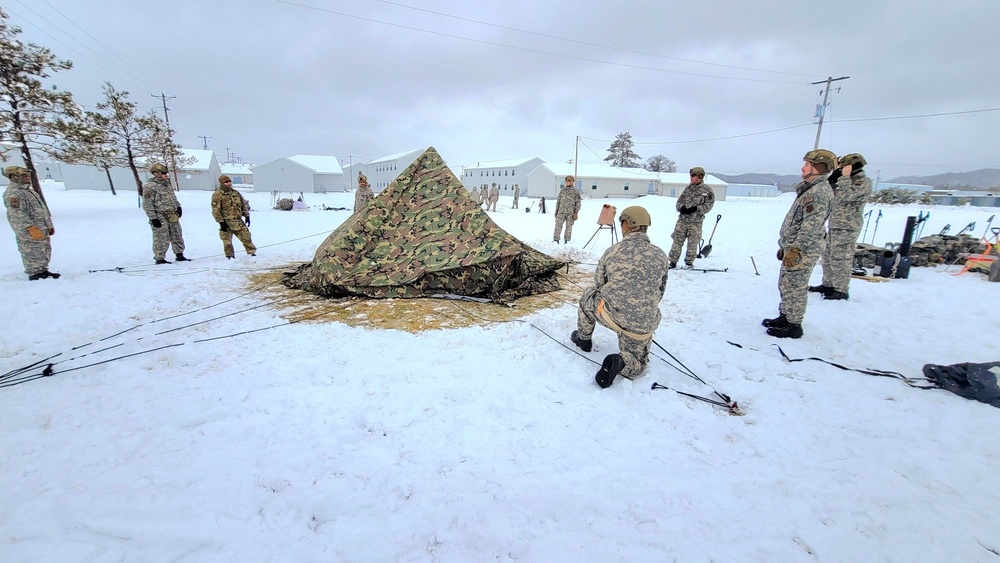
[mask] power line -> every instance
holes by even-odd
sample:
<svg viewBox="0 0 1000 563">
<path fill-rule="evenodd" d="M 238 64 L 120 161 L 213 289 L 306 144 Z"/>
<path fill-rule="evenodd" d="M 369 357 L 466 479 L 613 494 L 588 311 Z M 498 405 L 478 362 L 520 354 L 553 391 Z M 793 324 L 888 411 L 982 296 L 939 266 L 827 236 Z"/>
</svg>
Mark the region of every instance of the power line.
<svg viewBox="0 0 1000 563">
<path fill-rule="evenodd" d="M 979 113 L 1000 111 L 1000 107 L 995 108 L 988 108 L 973 110 L 969 110 L 950 112 L 946 112 L 926 114 L 919 114 L 899 116 L 848 119 L 830 120 L 830 123 L 860 122 L 871 121 L 877 121 L 920 118 Z"/>
<path fill-rule="evenodd" d="M 815 76 L 808 74 L 762 69 L 687 59 L 617 47 L 535 32 L 454 15 L 420 8 L 386 0 L 374 0 L 382 3 L 422 12 L 501 29 L 562 41 L 623 52 L 683 62 L 758 72 L 808 77 Z"/>
<path fill-rule="evenodd" d="M 162 90 L 163 88 L 157 84 L 155 80 L 144 74 L 138 69 L 105 45 L 58 9 L 46 0 L 43 0 L 47 5 L 76 27 L 91 39 L 117 58 L 134 71 L 141 77 L 145 79 L 151 84 Z"/>
<path fill-rule="evenodd" d="M 140 84 L 122 76 L 60 40 L 23 16 L 8 8 L 9 11 L 37 29 L 41 32 L 67 49 L 126 83 L 130 83 L 142 89 L 147 89 Z M 19 3 L 35 15 L 54 28 L 71 38 L 73 37 L 38 13 L 18 0 Z M 127 74 L 131 74 L 112 62 L 110 63 Z M 139 78 L 132 75 L 135 80 Z M 79 43 L 79 40 L 73 39 Z"/>
<path fill-rule="evenodd" d="M 574 60 L 649 71 L 717 79 L 780 84 L 793 84 L 800 85 L 800 82 L 747 78 L 734 77 L 672 70 L 593 59 L 571 55 L 562 54 L 493 42 L 471 38 L 430 30 L 388 22 L 322 8 L 301 4 L 287 0 L 275 0 L 279 2 L 298 7 L 365 21 L 449 38 L 532 53 L 559 57 Z"/>
</svg>

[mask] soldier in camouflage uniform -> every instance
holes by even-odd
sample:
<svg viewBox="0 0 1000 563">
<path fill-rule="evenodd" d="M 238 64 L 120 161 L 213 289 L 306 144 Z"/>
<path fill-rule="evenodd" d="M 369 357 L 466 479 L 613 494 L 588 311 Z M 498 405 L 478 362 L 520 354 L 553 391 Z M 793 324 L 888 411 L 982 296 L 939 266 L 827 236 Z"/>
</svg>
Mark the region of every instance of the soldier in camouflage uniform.
<svg viewBox="0 0 1000 563">
<path fill-rule="evenodd" d="M 513 189 L 514 191 L 513 196 L 513 200 L 512 209 L 519 209 L 519 201 L 520 189 L 518 184 L 514 184 Z"/>
<path fill-rule="evenodd" d="M 865 204 L 872 191 L 872 183 L 863 170 L 866 161 L 861 154 L 853 153 L 841 157 L 838 162 L 839 168 L 830 175 L 829 182 L 834 191 L 834 198 L 828 222 L 828 230 L 825 251 L 822 258 L 823 281 L 821 286 L 810 286 L 808 291 L 821 293 L 824 299 L 839 300 L 847 300 L 857 238 L 861 231 Z"/>
<path fill-rule="evenodd" d="M 219 237 L 223 241 L 225 254 L 228 259 L 234 259 L 234 249 L 231 238 L 235 235 L 243 245 L 248 255 L 255 256 L 256 248 L 251 239 L 251 235 L 248 228 L 250 224 L 250 206 L 246 199 L 237 191 L 233 188 L 231 178 L 223 174 L 219 178 L 219 187 L 213 194 L 211 200 L 212 216 L 220 225 Z"/>
<path fill-rule="evenodd" d="M 560 234 L 563 230 L 563 226 L 565 223 L 565 232 L 563 235 L 564 242 L 569 243 L 571 239 L 573 224 L 578 218 L 578 214 L 581 207 L 581 196 L 579 191 L 575 187 L 575 178 L 571 175 L 565 177 L 565 186 L 559 191 L 556 207 L 554 214 L 555 218 L 555 227 L 553 236 L 554 242 L 559 243 Z"/>
<path fill-rule="evenodd" d="M 496 207 L 499 197 L 499 188 L 496 183 L 493 183 L 489 192 L 488 196 L 487 207 L 487 211 L 496 211 Z"/>
<path fill-rule="evenodd" d="M 7 210 L 7 217 L 14 234 L 25 271 L 31 281 L 46 278 L 59 278 L 60 274 L 48 271 L 48 267 L 51 256 L 51 237 L 55 232 L 50 213 L 43 199 L 30 186 L 30 173 L 26 168 L 18 166 L 9 166 L 3 172 L 10 182 L 3 195 L 4 204 Z"/>
<path fill-rule="evenodd" d="M 358 187 L 355 193 L 355 198 L 354 213 L 357 213 L 365 207 L 374 196 L 374 194 L 366 177 L 359 170 L 358 179 Z"/>
<path fill-rule="evenodd" d="M 487 193 L 487 187 L 484 183 L 481 187 L 480 191 L 476 193 L 476 197 L 475 199 L 477 203 L 481 208 L 486 199 Z"/>
<path fill-rule="evenodd" d="M 786 216 L 780 231 L 778 257 L 782 264 L 779 280 L 779 290 L 781 297 L 778 317 L 762 321 L 769 335 L 780 338 L 800 338 L 803 334 L 801 325 L 806 309 L 809 277 L 825 248 L 825 223 L 830 213 L 834 193 L 827 180 L 829 174 L 835 167 L 837 162 L 835 154 L 823 148 L 806 152 L 802 169 L 802 181 L 796 187 L 796 198 Z"/>
<path fill-rule="evenodd" d="M 169 264 L 165 259 L 167 249 L 172 246 L 176 261 L 187 261 L 183 254 L 185 246 L 179 220 L 182 214 L 182 209 L 177 199 L 168 177 L 166 166 L 157 162 L 149 168 L 153 178 L 146 182 L 143 187 L 142 200 L 142 207 L 149 219 L 153 237 L 153 250 L 155 264 Z"/>
<path fill-rule="evenodd" d="M 651 222 L 648 212 L 640 206 L 630 206 L 622 211 L 620 216 L 622 240 L 608 249 L 602 256 L 595 272 L 595 285 L 585 290 L 580 300 L 578 315 L 578 329 L 571 334 L 571 340 L 586 353 L 592 350 L 592 335 L 595 325 L 599 323 L 615 332 L 619 339 L 619 353 L 606 356 L 595 378 L 602 389 L 610 386 L 618 373 L 630 379 L 640 377 L 647 366 L 650 345 L 661 318 L 659 304 L 664 294 L 668 276 L 669 265 L 667 256 L 660 248 L 652 244 L 646 232 Z"/>
<path fill-rule="evenodd" d="M 684 262 L 687 267 L 693 267 L 694 262 L 702 236 L 703 224 L 705 216 L 714 206 L 715 198 L 713 190 L 704 184 L 705 170 L 701 167 L 695 167 L 690 170 L 691 182 L 682 192 L 676 203 L 676 209 L 680 214 L 672 235 L 673 243 L 669 253 L 670 267 L 674 269 L 680 256 L 682 248 L 687 241 L 687 245 Z"/>
</svg>

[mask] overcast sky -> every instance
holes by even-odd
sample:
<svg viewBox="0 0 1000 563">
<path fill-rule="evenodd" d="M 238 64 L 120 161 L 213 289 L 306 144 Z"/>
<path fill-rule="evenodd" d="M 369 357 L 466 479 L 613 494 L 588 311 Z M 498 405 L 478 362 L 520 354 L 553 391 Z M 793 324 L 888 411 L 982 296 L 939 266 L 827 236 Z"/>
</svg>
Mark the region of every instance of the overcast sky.
<svg viewBox="0 0 1000 563">
<path fill-rule="evenodd" d="M 1000 79 L 995 58 L 1000 51 L 1000 3 L 995 0 L 852 0 L 808 5 L 800 1 L 703 0 L 698 2 L 520 0 L 486 3 L 451 0 L 186 0 L 152 3 L 117 0 L 11 0 L 3 3 L 26 40 L 44 45 L 76 66 L 51 78 L 89 109 L 100 100 L 104 80 L 128 92 L 144 111 L 159 106 L 159 93 L 169 95 L 170 121 L 184 147 L 203 148 L 202 135 L 224 162 L 228 149 L 251 163 L 297 154 L 325 154 L 356 162 L 434 145 L 454 171 L 491 160 L 534 157 L 555 163 L 573 159 L 578 135 L 580 163 L 600 163 L 616 133 L 630 131 L 642 160 L 661 153 L 676 161 L 681 170 L 698 165 L 720 173 L 765 172 L 797 174 L 803 153 L 813 147 L 817 130 L 814 115 L 824 86 L 808 83 L 849 75 L 834 85 L 819 145 L 840 154 L 859 151 L 868 158 L 870 175 L 928 174 L 999 167 Z M 902 119 L 873 119 L 955 112 L 971 113 Z"/>
</svg>

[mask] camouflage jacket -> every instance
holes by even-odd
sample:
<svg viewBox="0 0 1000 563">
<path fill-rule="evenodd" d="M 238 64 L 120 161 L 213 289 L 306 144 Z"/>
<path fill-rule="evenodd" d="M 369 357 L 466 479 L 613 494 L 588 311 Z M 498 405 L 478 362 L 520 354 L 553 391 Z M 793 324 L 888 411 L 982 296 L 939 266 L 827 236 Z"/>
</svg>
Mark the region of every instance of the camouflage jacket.
<svg viewBox="0 0 1000 563">
<path fill-rule="evenodd" d="M 149 219 L 164 219 L 171 215 L 176 219 L 176 211 L 180 206 L 173 189 L 168 180 L 161 181 L 154 178 L 146 182 L 143 187 L 142 203 L 142 207 Z"/>
<path fill-rule="evenodd" d="M 564 186 L 559 192 L 554 216 L 561 218 L 570 217 L 579 212 L 581 205 L 581 193 L 573 186 Z"/>
<path fill-rule="evenodd" d="M 714 191 L 703 182 L 696 186 L 690 184 L 683 190 L 675 205 L 677 211 L 680 212 L 681 207 L 697 207 L 695 212 L 686 216 L 694 220 L 702 221 L 707 213 L 713 208 L 715 201 Z"/>
<path fill-rule="evenodd" d="M 630 232 L 623 236 L 620 242 L 610 247 L 602 256 L 595 272 L 595 287 L 604 301 L 604 307 L 614 321 L 628 331 L 640 333 L 653 333 L 661 320 L 659 304 L 664 294 L 668 276 L 669 262 L 665 253 L 658 247 L 652 244 L 646 233 Z"/>
<path fill-rule="evenodd" d="M 826 235 L 825 224 L 829 215 L 834 194 L 827 180 L 828 175 L 822 175 L 812 180 L 800 182 L 796 187 L 797 197 L 787 213 L 781 228 L 779 238 L 779 245 L 783 250 L 794 246 L 804 252 L 816 251 L 822 247 Z"/>
<path fill-rule="evenodd" d="M 863 170 L 859 170 L 846 177 L 840 177 L 834 187 L 834 198 L 829 219 L 829 229 L 834 230 L 853 230 L 860 231 L 862 224 L 865 204 L 872 191 L 872 183 Z"/>
<path fill-rule="evenodd" d="M 214 192 L 211 198 L 211 208 L 213 217 L 216 222 L 221 222 L 229 220 L 239 220 L 243 217 L 249 216 L 250 211 L 250 207 L 247 201 L 240 192 L 232 188 L 227 188 L 219 187 Z"/>
<path fill-rule="evenodd" d="M 51 215 L 47 206 L 38 194 L 27 184 L 11 181 L 3 195 L 4 204 L 7 210 L 7 217 L 11 227 L 17 238 L 29 238 L 27 230 L 31 225 L 40 229 L 47 237 L 49 231 L 53 226 Z"/>
<path fill-rule="evenodd" d="M 489 201 L 494 202 L 498 201 L 500 193 L 499 189 L 498 187 L 494 187 L 490 189 L 489 196 Z"/>
</svg>

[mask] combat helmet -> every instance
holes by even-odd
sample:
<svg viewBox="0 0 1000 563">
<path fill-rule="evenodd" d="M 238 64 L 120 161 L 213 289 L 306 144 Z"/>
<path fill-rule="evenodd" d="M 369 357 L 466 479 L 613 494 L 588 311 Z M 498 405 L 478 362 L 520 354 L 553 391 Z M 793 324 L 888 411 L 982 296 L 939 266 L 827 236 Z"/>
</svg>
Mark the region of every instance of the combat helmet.
<svg viewBox="0 0 1000 563">
<path fill-rule="evenodd" d="M 565 181 L 575 182 L 575 177 L 572 175 L 568 175 L 565 177 Z"/>
<path fill-rule="evenodd" d="M 153 163 L 149 169 L 151 173 L 167 173 L 168 169 L 164 164 L 160 163 Z"/>
<path fill-rule="evenodd" d="M 704 168 L 700 167 L 694 167 L 690 169 L 690 175 L 693 176 L 699 176 L 704 177 L 706 173 L 705 172 Z"/>
<path fill-rule="evenodd" d="M 651 222 L 650 216 L 646 209 L 640 206 L 631 206 L 626 208 L 620 213 L 619 221 L 628 223 L 631 228 L 644 227 L 650 226 Z"/>
<path fill-rule="evenodd" d="M 802 159 L 813 164 L 821 163 L 826 165 L 828 172 L 833 170 L 837 165 L 837 156 L 832 152 L 825 149 L 817 149 L 807 152 Z"/>
<path fill-rule="evenodd" d="M 860 168 L 867 164 L 866 161 L 862 155 L 858 153 L 851 153 L 841 157 L 838 161 L 838 167 L 850 166 L 854 169 Z"/>
<path fill-rule="evenodd" d="M 21 166 L 7 166 L 3 171 L 3 175 L 9 179 L 13 179 L 15 177 L 20 177 L 29 175 L 29 170 Z"/>
</svg>

